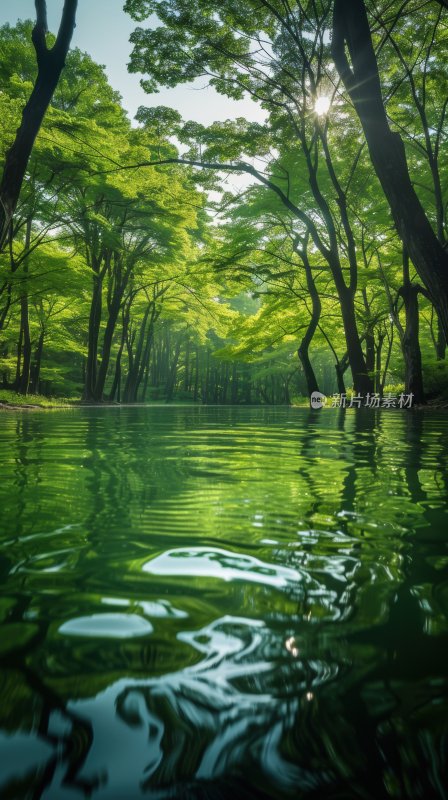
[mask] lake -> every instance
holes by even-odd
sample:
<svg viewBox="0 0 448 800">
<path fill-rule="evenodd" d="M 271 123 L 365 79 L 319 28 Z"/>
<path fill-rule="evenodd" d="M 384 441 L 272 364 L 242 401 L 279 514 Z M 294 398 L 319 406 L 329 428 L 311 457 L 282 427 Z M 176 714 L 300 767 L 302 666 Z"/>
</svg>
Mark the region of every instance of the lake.
<svg viewBox="0 0 448 800">
<path fill-rule="evenodd" d="M 447 500 L 448 417 L 442 413 L 362 410 L 172 406 L 3 413 L 0 419 L 1 530 L 0 535 L 0 794 L 1 798 L 128 800 L 135 798 L 243 798 L 362 798 L 447 798 L 448 525 Z"/>
</svg>

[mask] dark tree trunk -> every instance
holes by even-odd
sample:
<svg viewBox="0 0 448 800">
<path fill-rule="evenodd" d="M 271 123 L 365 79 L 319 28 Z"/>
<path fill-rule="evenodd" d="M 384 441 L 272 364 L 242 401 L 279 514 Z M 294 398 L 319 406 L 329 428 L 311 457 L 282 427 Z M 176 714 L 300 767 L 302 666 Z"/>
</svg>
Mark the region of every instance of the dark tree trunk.
<svg viewBox="0 0 448 800">
<path fill-rule="evenodd" d="M 180 354 L 181 346 L 181 342 L 180 337 L 176 344 L 172 362 L 171 361 L 168 379 L 166 389 L 166 401 L 169 402 L 172 400 L 176 383 L 177 369 Z"/>
<path fill-rule="evenodd" d="M 195 374 L 194 391 L 193 398 L 196 402 L 199 398 L 199 351 L 197 347 L 195 357 Z"/>
<path fill-rule="evenodd" d="M 190 386 L 190 340 L 191 339 L 187 338 L 185 349 L 185 360 L 184 383 L 184 392 L 188 393 Z"/>
<path fill-rule="evenodd" d="M 22 358 L 23 336 L 23 329 L 20 325 L 19 337 L 17 347 L 17 353 L 16 370 L 15 379 L 13 385 L 14 390 L 17 392 L 20 384 L 21 368 Z"/>
<path fill-rule="evenodd" d="M 353 299 L 352 291 L 346 288 L 345 292 L 339 292 L 340 301 L 346 341 L 348 361 L 352 372 L 354 391 L 362 396 L 373 393 L 374 389 L 372 378 L 367 373 L 366 364 L 358 331 Z"/>
<path fill-rule="evenodd" d="M 422 373 L 422 360 L 419 339 L 418 286 L 411 286 L 402 289 L 402 294 L 405 303 L 406 319 L 406 324 L 403 342 L 403 351 L 405 363 L 405 383 L 406 391 L 414 395 L 413 402 L 421 404 L 424 403 L 424 393 Z"/>
<path fill-rule="evenodd" d="M 6 297 L 4 301 L 4 304 L 0 311 L 0 332 L 5 325 L 12 300 L 12 288 L 11 283 L 6 283 L 2 288 L 2 292 L 0 293 L 6 292 Z"/>
<path fill-rule="evenodd" d="M 207 346 L 206 353 L 206 364 L 205 377 L 205 381 L 202 386 L 202 402 L 206 405 L 209 401 L 209 391 L 210 369 L 210 352 Z"/>
<path fill-rule="evenodd" d="M 338 71 L 354 105 L 362 125 L 373 165 L 389 204 L 396 227 L 413 263 L 439 314 L 445 335 L 448 336 L 448 255 L 437 238 L 414 189 L 409 174 L 404 146 L 400 136 L 390 129 L 383 101 L 377 63 L 370 32 L 364 0 L 335 0 L 332 48 L 333 57 Z M 346 46 L 350 57 L 351 65 L 346 54 Z"/>
<path fill-rule="evenodd" d="M 437 360 L 444 360 L 446 352 L 447 339 L 444 332 L 443 327 L 440 321 L 440 318 L 438 318 L 437 336 L 436 345 L 436 356 Z"/>
<path fill-rule="evenodd" d="M 368 373 L 371 374 L 375 371 L 375 339 L 373 333 L 369 332 L 366 334 L 365 341 L 366 349 L 365 356 L 366 368 Z"/>
<path fill-rule="evenodd" d="M 302 366 L 304 375 L 306 382 L 308 394 L 310 397 L 315 392 L 319 392 L 319 387 L 317 381 L 310 359 L 309 360 L 308 347 L 304 348 L 302 343 L 298 350 L 299 359 Z"/>
<path fill-rule="evenodd" d="M 147 364 L 146 364 L 144 372 L 143 385 L 142 393 L 141 394 L 141 398 L 142 402 L 146 402 L 147 392 L 149 380 L 150 368 L 150 356 L 148 356 Z"/>
<path fill-rule="evenodd" d="M 129 369 L 123 394 L 123 398 L 124 402 L 136 402 L 138 389 L 140 368 L 142 360 L 148 319 L 152 304 L 148 304 L 143 317 L 140 327 L 136 351 L 134 357 L 130 359 Z"/>
<path fill-rule="evenodd" d="M 138 371 L 135 394 L 135 398 L 137 401 L 140 385 L 146 373 L 147 376 L 149 369 L 149 365 L 152 347 L 153 337 L 154 314 L 152 313 L 151 319 L 146 337 L 146 341 L 144 351 Z M 145 386 L 141 400 L 143 400 L 146 393 L 146 385 Z M 145 384 L 148 384 L 146 380 Z"/>
<path fill-rule="evenodd" d="M 344 374 L 345 370 L 343 366 L 340 362 L 335 363 L 335 368 L 337 383 L 338 393 L 342 395 L 342 394 L 346 394 L 346 389 L 344 381 Z"/>
<path fill-rule="evenodd" d="M 328 202 L 320 189 L 311 151 L 306 145 L 303 137 L 301 142 L 307 162 L 310 187 L 324 219 L 329 237 L 330 249 L 319 247 L 328 264 L 332 274 L 341 307 L 343 324 L 347 347 L 348 358 L 352 374 L 355 391 L 363 396 L 373 392 L 373 382 L 367 373 L 364 355 L 361 345 L 357 325 L 354 299 L 357 286 L 357 262 L 355 241 L 348 214 L 347 198 L 337 178 L 331 158 L 325 136 L 321 136 L 322 143 L 325 151 L 325 158 L 331 179 L 336 192 L 341 221 L 346 235 L 347 249 L 350 277 L 347 285 L 339 254 L 338 234 L 331 210 Z"/>
<path fill-rule="evenodd" d="M 388 338 L 388 345 L 386 357 L 383 371 L 380 377 L 379 387 L 378 391 L 382 397 L 384 392 L 384 387 L 386 384 L 389 365 L 392 353 L 392 349 L 394 340 L 394 325 L 392 322 L 391 327 L 390 335 Z"/>
<path fill-rule="evenodd" d="M 252 401 L 250 368 L 245 363 L 243 366 L 243 402 L 248 405 L 250 405 Z"/>
<path fill-rule="evenodd" d="M 234 362 L 232 369 L 231 393 L 231 404 L 238 404 L 238 371 L 237 366 Z"/>
<path fill-rule="evenodd" d="M 33 362 L 31 366 L 30 375 L 30 388 L 32 393 L 38 393 L 39 391 L 40 373 L 42 358 L 45 335 L 45 331 L 41 330 L 36 348 Z"/>
<path fill-rule="evenodd" d="M 18 362 L 19 368 L 17 379 L 17 391 L 21 394 L 25 395 L 28 393 L 30 377 L 31 361 L 31 342 L 29 320 L 29 305 L 27 279 L 28 275 L 28 262 L 26 257 L 24 263 L 24 276 L 23 287 L 20 297 L 20 337 L 22 345 L 21 348 L 21 358 Z M 29 251 L 31 241 L 32 223 L 31 217 L 28 217 L 26 224 L 25 251 Z"/>
<path fill-rule="evenodd" d="M 21 306 L 21 320 L 22 344 L 22 362 L 20 375 L 17 389 L 19 393 L 25 395 L 28 393 L 30 377 L 31 359 L 31 343 L 29 323 L 29 316 L 28 295 L 26 291 L 21 296 L 20 304 Z"/>
<path fill-rule="evenodd" d="M 122 349 L 120 349 L 118 353 L 115 365 L 114 376 L 108 399 L 111 403 L 115 401 L 120 402 L 121 373 L 122 373 L 121 365 Z"/>
<path fill-rule="evenodd" d="M 312 302 L 312 312 L 310 322 L 298 349 L 298 354 L 303 370 L 307 386 L 308 394 L 311 398 L 311 394 L 319 391 L 317 379 L 309 357 L 309 347 L 319 324 L 321 313 L 321 303 L 315 283 L 306 250 L 302 250 L 301 255 L 305 270 L 308 291 Z"/>
<path fill-rule="evenodd" d="M 99 273 L 99 268 L 93 272 L 93 287 L 91 304 L 89 318 L 87 358 L 85 377 L 85 382 L 83 396 L 83 400 L 88 401 L 92 401 L 96 400 L 95 391 L 97 370 L 98 342 L 102 310 L 102 279 Z"/>
<path fill-rule="evenodd" d="M 110 309 L 104 333 L 101 357 L 101 362 L 97 372 L 93 396 L 95 401 L 99 402 L 103 399 L 103 395 L 110 359 L 113 338 L 120 309 L 120 305 L 121 295 L 113 303 Z"/>
<path fill-rule="evenodd" d="M 286 405 L 291 405 L 291 399 L 289 389 L 289 380 L 286 378 L 284 382 L 284 400 Z"/>
<path fill-rule="evenodd" d="M 378 338 L 378 342 L 376 346 L 375 359 L 375 391 L 382 395 L 381 375 L 382 361 L 382 352 L 385 335 L 384 333 L 380 333 Z"/>
<path fill-rule="evenodd" d="M 122 373 L 121 362 L 129 321 L 129 306 L 123 314 L 123 322 L 120 343 L 117 355 L 115 366 L 114 376 L 111 389 L 109 395 L 109 400 L 114 401 L 116 397 L 117 402 L 120 402 L 121 378 Z"/>
<path fill-rule="evenodd" d="M 226 363 L 225 366 L 223 364 L 223 378 L 222 382 L 221 401 L 223 404 L 227 404 L 227 399 L 229 383 L 230 372 L 230 368 L 228 363 Z"/>
<path fill-rule="evenodd" d="M 49 51 L 46 44 L 47 22 L 45 0 L 35 0 L 36 10 L 36 24 L 33 30 L 32 39 L 36 54 L 38 73 L 36 81 L 30 97 L 23 111 L 21 123 L 17 131 L 14 142 L 6 155 L 3 173 L 0 185 L 0 250 L 2 250 L 9 233 L 13 215 L 16 207 L 34 143 L 62 72 L 74 30 L 77 5 L 77 0 L 65 0 L 60 27 L 55 44 Z"/>
<path fill-rule="evenodd" d="M 406 323 L 402 343 L 403 354 L 405 363 L 405 391 L 414 395 L 413 402 L 420 404 L 425 403 L 422 370 L 422 360 L 419 339 L 419 320 L 418 295 L 421 287 L 411 284 L 409 268 L 409 257 L 404 247 L 403 256 L 403 274 L 404 284 L 400 291 L 404 301 L 406 318 Z"/>
</svg>

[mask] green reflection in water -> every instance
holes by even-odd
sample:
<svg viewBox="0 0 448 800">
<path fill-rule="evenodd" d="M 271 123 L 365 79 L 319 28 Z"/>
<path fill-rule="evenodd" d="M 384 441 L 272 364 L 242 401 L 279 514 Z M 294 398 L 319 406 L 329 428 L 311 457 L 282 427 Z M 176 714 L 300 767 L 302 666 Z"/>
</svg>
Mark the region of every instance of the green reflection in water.
<svg viewBox="0 0 448 800">
<path fill-rule="evenodd" d="M 0 645 L 1 670 L 0 751 L 0 792 L 2 797 L 83 798 L 195 797 L 446 798 L 448 604 L 447 491 L 448 419 L 439 414 L 171 407 L 4 414 L 1 420 Z"/>
</svg>

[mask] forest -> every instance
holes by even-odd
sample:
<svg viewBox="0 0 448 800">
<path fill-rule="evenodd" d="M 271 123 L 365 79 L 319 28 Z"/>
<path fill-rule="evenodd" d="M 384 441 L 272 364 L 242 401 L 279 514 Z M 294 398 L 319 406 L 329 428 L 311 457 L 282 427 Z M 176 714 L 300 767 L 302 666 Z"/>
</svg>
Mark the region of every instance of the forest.
<svg viewBox="0 0 448 800">
<path fill-rule="evenodd" d="M 447 800 L 448 634 L 448 0 L 17 0 L 0 8 L 0 800 Z"/>
<path fill-rule="evenodd" d="M 377 2 L 283 2 L 242 2 L 127 0 L 125 10 L 135 21 L 129 70 L 140 75 L 149 100 L 131 121 L 101 66 L 79 48 L 69 49 L 77 3 L 66 1 L 57 37 L 47 32 L 41 3 L 36 2 L 37 18 L 0 28 L 1 131 L 0 398 L 35 395 L 90 402 L 188 401 L 209 404 L 301 404 L 314 392 L 379 398 L 406 390 L 417 404 L 446 397 L 448 382 L 446 347 L 448 326 L 447 3 L 416 0 Z M 218 92 L 234 99 L 247 99 L 248 117 L 217 121 L 208 127 L 182 117 L 174 108 L 156 105 L 158 88 L 186 84 L 200 76 Z M 263 110 L 262 122 L 249 119 L 253 103 Z"/>
</svg>

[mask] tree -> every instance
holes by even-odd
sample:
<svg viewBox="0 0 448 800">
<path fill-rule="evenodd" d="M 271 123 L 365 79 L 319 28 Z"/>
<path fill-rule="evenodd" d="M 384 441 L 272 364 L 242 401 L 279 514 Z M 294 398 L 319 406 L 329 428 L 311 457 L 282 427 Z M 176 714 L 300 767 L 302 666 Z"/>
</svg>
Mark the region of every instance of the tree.
<svg viewBox="0 0 448 800">
<path fill-rule="evenodd" d="M 374 168 L 390 206 L 398 232 L 438 312 L 446 337 L 448 336 L 448 255 L 433 229 L 411 182 L 403 142 L 399 134 L 390 128 L 383 100 L 377 62 L 373 46 L 364 0 L 335 0 L 334 8 L 332 52 L 336 66 L 361 122 Z M 346 54 L 346 47 L 350 58 L 350 63 Z"/>
<path fill-rule="evenodd" d="M 331 78 L 326 38 L 329 3 L 313 3 L 307 13 L 301 3 L 293 13 L 283 4 L 247 1 L 230 7 L 203 1 L 193 8 L 183 0 L 173 0 L 169 3 L 128 0 L 125 7 L 138 20 L 155 12 L 164 25 L 154 30 L 137 29 L 131 38 L 135 45 L 130 69 L 148 74 L 142 85 L 150 92 L 160 84 L 172 86 L 201 75 L 209 75 L 211 85 L 231 97 L 240 98 L 247 94 L 261 103 L 268 115 L 267 125 L 246 124 L 244 120 L 213 126 L 203 134 L 204 149 L 196 144 L 191 153 L 192 157 L 182 161 L 204 169 L 229 170 L 249 173 L 275 193 L 282 204 L 295 217 L 299 235 L 307 234 L 328 265 L 334 281 L 340 305 L 350 365 L 356 390 L 365 394 L 373 391 L 359 337 L 355 307 L 358 264 L 346 188 L 336 165 L 326 119 L 320 120 L 316 103 Z M 268 158 L 268 169 L 257 169 L 240 158 L 244 156 Z M 297 189 L 306 182 L 305 198 Z M 272 156 L 276 148 L 280 148 L 280 157 Z M 354 152 L 354 166 L 359 158 Z M 288 155 L 293 172 L 289 168 Z"/>
<path fill-rule="evenodd" d="M 77 0 L 65 0 L 59 30 L 53 46 L 49 49 L 47 42 L 48 25 L 45 0 L 35 0 L 36 12 L 36 23 L 32 33 L 32 40 L 35 51 L 37 64 L 37 77 L 31 94 L 22 114 L 22 119 L 14 140 L 6 155 L 0 186 L 0 250 L 3 248 L 10 232 L 11 224 L 34 143 L 64 67 L 75 25 Z"/>
<path fill-rule="evenodd" d="M 423 375 L 431 393 L 433 349 L 438 342 L 433 298 L 417 278 L 407 249 L 403 247 L 385 195 L 373 171 L 356 110 L 341 86 L 330 55 L 331 3 L 311 0 L 287 8 L 280 0 L 219 5 L 213 0 L 156 2 L 132 0 L 135 15 L 157 11 L 163 27 L 135 33 L 134 67 L 145 71 L 147 89 L 207 73 L 217 89 L 232 96 L 251 95 L 265 110 L 265 121 L 228 120 L 205 127 L 164 106 L 140 107 L 133 128 L 101 67 L 77 50 L 71 51 L 37 135 L 0 262 L 0 367 L 4 389 L 82 396 L 89 402 L 175 400 L 209 403 L 288 403 L 319 389 L 328 394 L 353 389 L 362 396 L 405 388 L 423 400 Z M 376 11 L 377 26 L 382 35 L 377 54 L 388 113 L 401 133 L 417 197 L 442 246 L 446 243 L 446 166 L 444 121 L 448 107 L 438 20 L 442 11 L 433 3 L 431 12 L 394 20 Z M 1 152 L 7 152 L 36 75 L 31 21 L 1 28 Z M 254 182 L 244 188 L 223 191 L 222 174 L 246 173 Z M 439 362 L 436 374 L 443 375 L 444 361 Z"/>
</svg>

